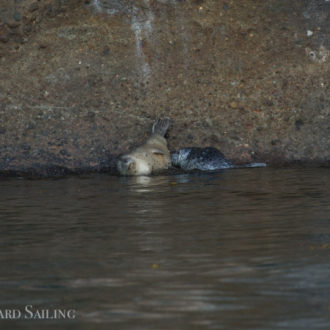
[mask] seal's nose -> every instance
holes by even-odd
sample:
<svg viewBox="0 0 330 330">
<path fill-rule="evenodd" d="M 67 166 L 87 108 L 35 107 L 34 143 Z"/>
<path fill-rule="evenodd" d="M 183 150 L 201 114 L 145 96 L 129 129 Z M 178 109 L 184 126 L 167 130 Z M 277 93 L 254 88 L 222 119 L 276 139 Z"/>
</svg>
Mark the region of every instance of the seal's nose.
<svg viewBox="0 0 330 330">
<path fill-rule="evenodd" d="M 117 167 L 120 173 L 124 175 L 129 174 L 133 169 L 134 171 L 135 164 L 134 160 L 130 157 L 125 155 L 119 158 L 117 163 Z"/>
<path fill-rule="evenodd" d="M 124 155 L 121 159 L 121 160 L 123 164 L 124 165 L 128 168 L 130 165 L 131 163 L 132 165 L 133 160 L 132 158 L 125 156 Z"/>
</svg>

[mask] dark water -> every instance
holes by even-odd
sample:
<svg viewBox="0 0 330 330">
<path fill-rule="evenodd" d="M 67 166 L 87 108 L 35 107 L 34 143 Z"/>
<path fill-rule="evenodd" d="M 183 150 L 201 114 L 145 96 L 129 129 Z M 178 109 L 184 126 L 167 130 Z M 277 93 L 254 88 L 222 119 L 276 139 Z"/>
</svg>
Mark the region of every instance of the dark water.
<svg viewBox="0 0 330 330">
<path fill-rule="evenodd" d="M 229 170 L 216 174 L 123 178 L 101 175 L 42 180 L 1 179 L 0 220 L 0 310 L 15 309 L 22 311 L 30 304 L 34 310 L 75 309 L 76 319 L 24 319 L 24 312 L 18 320 L 0 320 L 0 329 L 28 328 L 33 329 L 284 329 L 330 329 L 330 169 L 269 169 Z"/>
</svg>

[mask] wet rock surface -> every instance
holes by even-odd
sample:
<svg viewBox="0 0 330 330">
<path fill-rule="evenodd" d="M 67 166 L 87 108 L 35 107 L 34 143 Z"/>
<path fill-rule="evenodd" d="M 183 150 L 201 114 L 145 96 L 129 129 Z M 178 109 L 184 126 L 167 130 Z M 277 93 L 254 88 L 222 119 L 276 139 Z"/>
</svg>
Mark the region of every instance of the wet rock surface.
<svg viewBox="0 0 330 330">
<path fill-rule="evenodd" d="M 330 157 L 329 62 L 330 58 L 329 23 L 330 1 L 315 0 L 294 2 L 282 1 L 189 1 L 123 1 L 118 0 L 70 1 L 59 0 L 35 1 L 0 1 L 0 172 L 5 173 L 32 173 L 44 175 L 74 173 L 83 171 L 112 169 L 116 156 L 131 149 L 148 137 L 154 118 L 167 115 L 173 121 L 168 137 L 170 150 L 193 146 L 200 147 L 213 146 L 221 150 L 229 160 L 235 163 L 262 161 L 272 164 L 299 162 L 329 164 Z"/>
</svg>

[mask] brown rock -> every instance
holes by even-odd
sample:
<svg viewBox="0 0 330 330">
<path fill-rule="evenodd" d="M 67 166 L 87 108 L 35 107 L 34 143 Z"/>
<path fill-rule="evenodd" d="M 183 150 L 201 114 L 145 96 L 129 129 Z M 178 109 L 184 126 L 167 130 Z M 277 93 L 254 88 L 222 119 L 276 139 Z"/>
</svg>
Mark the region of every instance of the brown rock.
<svg viewBox="0 0 330 330">
<path fill-rule="evenodd" d="M 39 9 L 39 6 L 37 2 L 33 2 L 30 6 L 29 8 L 29 12 L 33 12 Z"/>
<path fill-rule="evenodd" d="M 20 23 L 16 21 L 9 21 L 8 23 L 7 21 L 7 26 L 12 29 L 14 29 L 20 26 Z"/>
<path fill-rule="evenodd" d="M 324 46 L 327 25 L 320 19 L 326 14 L 322 6 L 313 8 L 313 16 L 308 1 L 228 1 L 228 8 L 220 1 L 205 0 L 199 5 L 192 1 L 150 1 L 148 7 L 144 1 L 134 1 L 136 10 L 132 10 L 132 2 L 127 0 L 99 1 L 101 5 L 108 3 L 117 3 L 119 12 L 96 9 L 92 0 L 87 7 L 82 0 L 63 1 L 53 0 L 27 0 L 23 1 L 7 1 L 8 7 L 0 29 L 0 118 L 1 125 L 0 170 L 21 170 L 38 165 L 54 168 L 64 168 L 71 171 L 109 165 L 117 154 L 131 149 L 147 136 L 156 117 L 167 116 L 172 120 L 168 141 L 172 150 L 187 146 L 205 147 L 210 145 L 218 148 L 229 158 L 244 162 L 250 159 L 271 162 L 280 160 L 324 162 L 330 159 L 329 116 L 327 100 L 328 63 L 326 59 L 329 49 Z M 304 12 L 310 12 L 310 26 L 319 26 L 318 38 L 308 39 L 300 33 L 306 26 Z M 21 14 L 20 22 L 12 22 L 15 11 Z M 319 62 L 311 61 L 307 48 L 314 53 Z M 28 145 L 32 150 L 25 150 L 19 145 Z M 253 31 L 253 39 L 248 36 Z"/>
<path fill-rule="evenodd" d="M 238 108 L 238 103 L 234 101 L 233 100 L 230 104 L 230 107 L 234 109 Z"/>
<path fill-rule="evenodd" d="M 7 43 L 9 40 L 8 34 L 0 34 L 0 42 Z"/>
</svg>

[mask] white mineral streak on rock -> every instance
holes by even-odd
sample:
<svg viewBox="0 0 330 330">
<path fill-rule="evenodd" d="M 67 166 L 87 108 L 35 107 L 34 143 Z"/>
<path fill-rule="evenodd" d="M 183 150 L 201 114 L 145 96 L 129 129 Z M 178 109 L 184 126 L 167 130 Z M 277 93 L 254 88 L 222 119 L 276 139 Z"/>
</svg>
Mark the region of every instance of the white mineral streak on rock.
<svg viewBox="0 0 330 330">
<path fill-rule="evenodd" d="M 175 14 L 175 18 L 179 24 L 180 35 L 181 39 L 182 46 L 181 47 L 182 51 L 182 55 L 184 66 L 186 70 L 190 68 L 189 61 L 189 51 L 187 41 L 190 39 L 185 26 L 183 17 L 182 12 L 182 10 L 178 9 L 177 6 L 177 1 L 175 0 L 171 0 L 171 2 L 174 6 Z"/>
<path fill-rule="evenodd" d="M 154 15 L 149 7 L 149 0 L 144 0 L 145 5 L 148 7 L 146 17 L 142 17 L 138 13 L 138 11 L 135 7 L 132 14 L 131 27 L 133 31 L 135 36 L 135 53 L 137 70 L 141 73 L 143 82 L 149 80 L 151 75 L 151 69 L 149 63 L 148 63 L 142 46 L 143 38 L 147 39 L 150 43 L 153 30 L 152 23 L 154 19 Z"/>
<path fill-rule="evenodd" d="M 99 12 L 103 11 L 102 10 L 100 3 L 100 0 L 93 0 L 93 5 L 95 9 Z"/>
<path fill-rule="evenodd" d="M 92 4 L 94 8 L 95 8 L 97 12 L 104 12 L 110 15 L 113 15 L 119 12 L 121 8 L 120 2 L 116 1 L 106 0 L 93 0 Z"/>
</svg>

